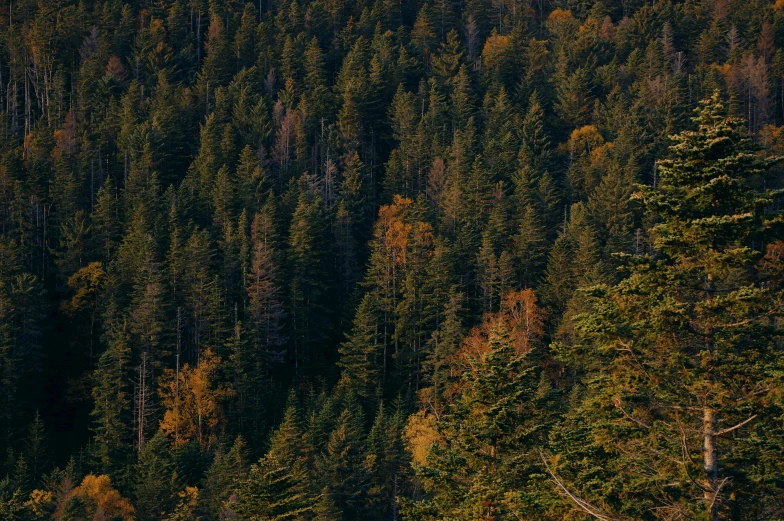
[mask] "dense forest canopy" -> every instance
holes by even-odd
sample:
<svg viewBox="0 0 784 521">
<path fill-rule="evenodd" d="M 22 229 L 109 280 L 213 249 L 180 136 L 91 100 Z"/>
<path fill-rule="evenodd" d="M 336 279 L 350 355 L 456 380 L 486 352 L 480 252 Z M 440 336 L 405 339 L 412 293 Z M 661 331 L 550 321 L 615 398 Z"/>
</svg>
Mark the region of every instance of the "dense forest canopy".
<svg viewBox="0 0 784 521">
<path fill-rule="evenodd" d="M 13 520 L 499 521 L 504 520 L 784 520 L 784 205 L 784 0 L 0 0 L 0 519 Z"/>
</svg>

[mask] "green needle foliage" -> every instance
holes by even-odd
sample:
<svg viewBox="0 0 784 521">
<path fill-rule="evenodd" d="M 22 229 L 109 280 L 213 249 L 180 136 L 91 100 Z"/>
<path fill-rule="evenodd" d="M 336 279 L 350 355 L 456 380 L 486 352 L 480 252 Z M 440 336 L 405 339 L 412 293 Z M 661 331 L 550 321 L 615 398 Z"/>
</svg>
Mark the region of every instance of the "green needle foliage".
<svg viewBox="0 0 784 521">
<path fill-rule="evenodd" d="M 0 520 L 168 521 L 172 520 L 431 521 L 739 521 L 784 520 L 784 316 L 784 0 L 0 0 Z"/>
</svg>

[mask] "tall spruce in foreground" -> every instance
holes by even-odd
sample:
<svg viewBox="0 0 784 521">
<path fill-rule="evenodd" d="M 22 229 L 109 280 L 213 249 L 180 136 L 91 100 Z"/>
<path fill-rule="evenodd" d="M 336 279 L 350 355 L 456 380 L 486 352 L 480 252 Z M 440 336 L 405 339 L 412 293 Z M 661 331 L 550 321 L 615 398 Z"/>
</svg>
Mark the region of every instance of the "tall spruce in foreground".
<svg viewBox="0 0 784 521">
<path fill-rule="evenodd" d="M 727 117 L 717 94 L 696 109 L 696 130 L 675 135 L 670 158 L 659 162 L 659 184 L 639 192 L 651 217 L 657 219 L 651 230 L 655 254 L 625 257 L 629 277 L 614 286 L 598 285 L 585 292 L 591 310 L 576 317 L 578 345 L 562 348 L 562 354 L 582 372 L 583 397 L 575 414 L 553 440 L 560 454 L 547 464 L 553 480 L 578 508 L 596 519 L 781 519 L 784 515 L 782 401 L 784 360 L 779 319 L 784 296 L 769 267 L 780 261 L 777 242 L 765 252 L 766 239 L 781 223 L 781 215 L 770 211 L 779 192 L 763 189 L 767 171 L 779 158 L 760 157 L 742 121 Z"/>
</svg>

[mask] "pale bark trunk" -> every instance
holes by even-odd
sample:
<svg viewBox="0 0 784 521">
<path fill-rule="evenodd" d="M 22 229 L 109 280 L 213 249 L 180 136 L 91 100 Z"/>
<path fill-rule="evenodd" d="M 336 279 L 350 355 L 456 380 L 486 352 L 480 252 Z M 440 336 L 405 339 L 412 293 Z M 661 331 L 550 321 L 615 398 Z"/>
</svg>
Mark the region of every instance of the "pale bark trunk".
<svg viewBox="0 0 784 521">
<path fill-rule="evenodd" d="M 703 411 L 703 439 L 704 437 L 703 449 L 704 469 L 707 481 L 704 494 L 704 497 L 709 509 L 709 519 L 712 521 L 718 521 L 718 502 L 716 496 L 718 492 L 717 488 L 718 484 L 718 455 L 716 425 L 716 414 L 715 410 L 709 407 L 705 407 Z"/>
</svg>

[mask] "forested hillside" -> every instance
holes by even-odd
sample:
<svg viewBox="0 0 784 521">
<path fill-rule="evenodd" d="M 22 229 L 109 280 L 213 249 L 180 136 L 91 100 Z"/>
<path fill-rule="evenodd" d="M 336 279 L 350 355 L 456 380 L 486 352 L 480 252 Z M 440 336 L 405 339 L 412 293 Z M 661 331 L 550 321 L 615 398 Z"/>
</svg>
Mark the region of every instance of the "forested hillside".
<svg viewBox="0 0 784 521">
<path fill-rule="evenodd" d="M 0 0 L 0 520 L 506 521 L 511 520 L 784 520 L 784 167 L 784 0 Z"/>
</svg>

